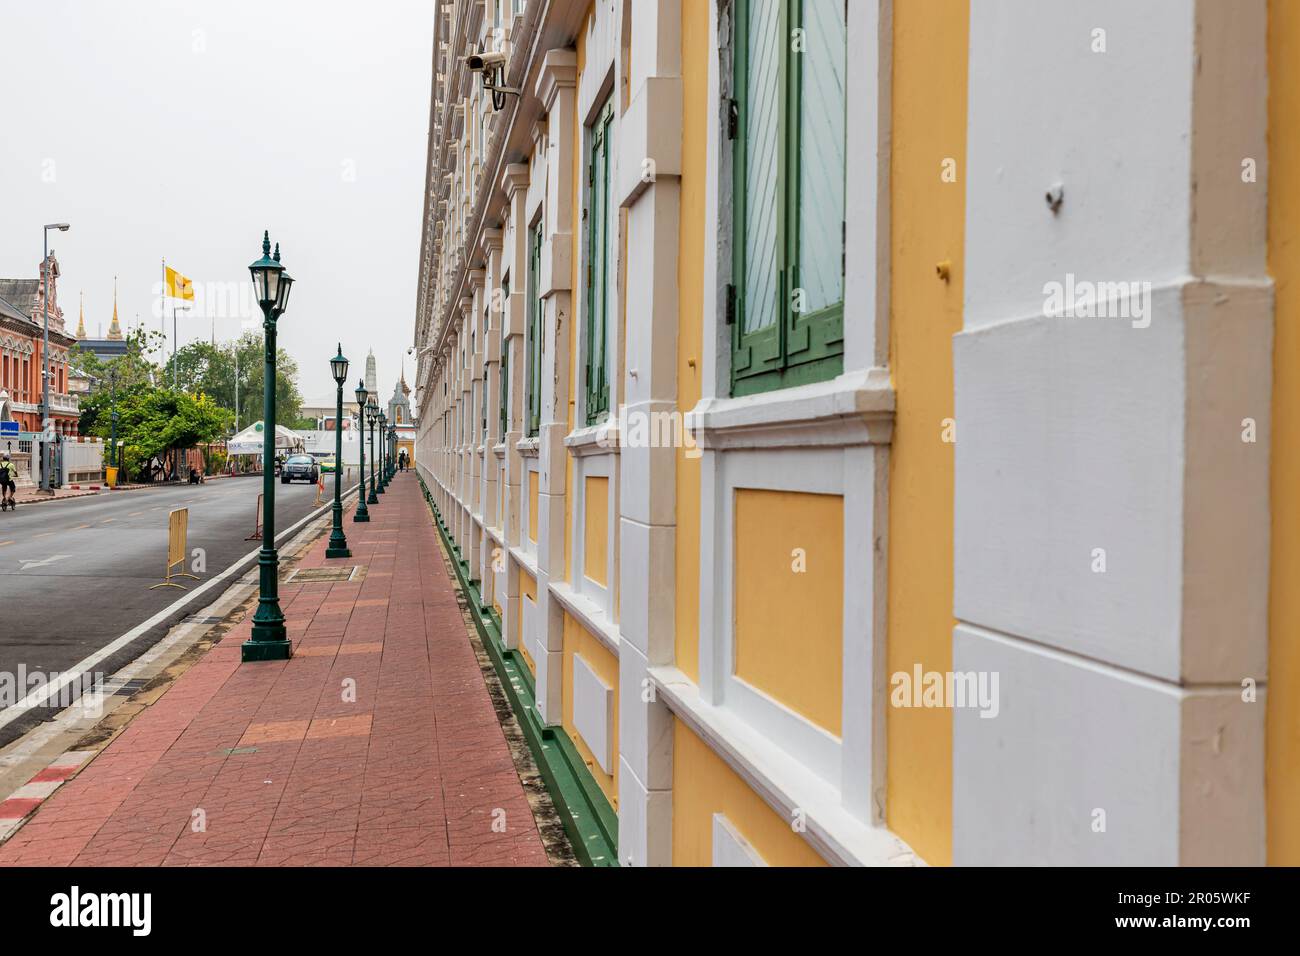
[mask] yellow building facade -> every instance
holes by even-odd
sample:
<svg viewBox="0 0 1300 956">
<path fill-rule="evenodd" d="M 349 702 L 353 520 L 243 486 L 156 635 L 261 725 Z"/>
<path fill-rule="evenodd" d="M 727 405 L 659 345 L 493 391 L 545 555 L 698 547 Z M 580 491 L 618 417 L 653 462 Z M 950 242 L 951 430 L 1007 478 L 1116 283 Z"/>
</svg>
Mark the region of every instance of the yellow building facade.
<svg viewBox="0 0 1300 956">
<path fill-rule="evenodd" d="M 1295 546 L 1296 386 L 1285 179 L 1299 22 L 1280 2 L 1122 4 L 1086 16 L 1064 0 L 443 0 L 438 7 L 418 303 L 415 464 L 484 638 L 581 860 L 592 865 L 894 865 L 988 863 L 1294 863 L 1300 860 Z M 1193 83 L 1193 62 L 1217 68 Z"/>
</svg>

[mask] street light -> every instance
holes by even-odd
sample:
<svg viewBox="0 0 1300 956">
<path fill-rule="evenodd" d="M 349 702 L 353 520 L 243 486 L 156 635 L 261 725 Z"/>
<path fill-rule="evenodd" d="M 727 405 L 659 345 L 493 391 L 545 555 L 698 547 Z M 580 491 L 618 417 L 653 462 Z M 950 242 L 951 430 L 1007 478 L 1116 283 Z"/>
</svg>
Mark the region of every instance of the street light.
<svg viewBox="0 0 1300 956">
<path fill-rule="evenodd" d="M 369 426 L 370 451 L 371 455 L 371 470 L 370 474 L 371 484 L 369 500 L 369 504 L 377 504 L 379 491 L 377 487 L 375 465 L 374 426 L 378 411 L 377 397 L 372 392 L 369 396 L 365 411 Z"/>
<path fill-rule="evenodd" d="M 40 489 L 44 492 L 52 492 L 51 476 L 52 462 L 50 443 L 52 435 L 52 420 L 50 414 L 49 383 L 50 378 L 49 343 L 49 303 L 51 287 L 51 278 L 49 264 L 48 232 L 53 229 L 63 232 L 69 231 L 70 223 L 45 224 L 43 228 L 44 252 L 41 268 L 43 282 L 42 289 L 42 304 L 44 316 L 43 346 L 41 359 L 42 379 L 42 405 L 41 476 Z"/>
<path fill-rule="evenodd" d="M 341 485 L 342 451 L 342 433 L 343 385 L 347 376 L 349 361 L 342 355 L 340 342 L 337 354 L 330 361 L 331 373 L 336 382 L 336 446 L 334 492 L 334 501 L 332 509 L 332 529 L 326 553 L 326 558 L 346 558 L 351 556 L 342 523 Z"/>
<path fill-rule="evenodd" d="M 269 232 L 264 232 L 261 258 L 249 266 L 258 303 L 264 313 L 264 320 L 263 513 L 262 547 L 259 552 L 259 600 L 253 621 L 251 638 L 242 644 L 242 661 L 288 660 L 292 652 L 278 598 L 278 556 L 275 546 L 275 504 L 276 384 L 276 322 L 286 309 L 292 280 L 281 264 L 278 243 L 272 258 Z"/>
<path fill-rule="evenodd" d="M 381 489 L 386 491 L 390 478 L 388 470 L 388 455 L 386 443 L 386 416 L 385 412 L 381 410 L 378 415 L 379 433 L 379 441 L 382 454 L 382 461 L 380 485 Z"/>
<path fill-rule="evenodd" d="M 395 424 L 389 423 L 389 461 L 390 475 L 395 477 L 397 464 L 396 429 Z"/>
<path fill-rule="evenodd" d="M 365 418 L 368 394 L 364 384 L 364 380 L 360 380 L 355 391 L 355 397 L 359 411 L 359 423 L 361 427 L 359 464 L 360 470 L 360 482 L 357 508 L 354 514 L 354 522 L 370 522 L 367 504 L 366 492 L 365 451 Z"/>
</svg>

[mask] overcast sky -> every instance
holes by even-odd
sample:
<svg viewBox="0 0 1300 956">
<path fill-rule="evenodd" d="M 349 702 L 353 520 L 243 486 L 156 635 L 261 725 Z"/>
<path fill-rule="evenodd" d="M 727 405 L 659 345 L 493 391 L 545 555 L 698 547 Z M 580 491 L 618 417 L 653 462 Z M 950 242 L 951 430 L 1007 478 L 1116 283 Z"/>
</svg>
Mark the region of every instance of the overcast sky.
<svg viewBox="0 0 1300 956">
<path fill-rule="evenodd" d="M 34 277 L 41 257 L 41 225 L 66 220 L 73 229 L 50 235 L 62 269 L 59 293 L 69 331 L 75 331 L 81 290 L 89 335 L 105 334 L 111 317 L 114 275 L 118 277 L 119 315 L 125 327 L 140 319 L 158 330 L 157 293 L 163 259 L 193 280 L 204 317 L 179 318 L 180 343 L 213 335 L 221 341 L 260 325 L 246 266 L 259 256 L 263 228 L 281 243 L 282 261 L 296 280 L 288 311 L 279 323 L 279 343 L 297 359 L 304 400 L 334 398 L 328 362 L 339 339 L 358 376 L 369 348 L 375 349 L 382 398 L 389 398 L 412 339 L 430 82 L 433 0 L 166 0 L 0 0 L 0 277 Z"/>
</svg>

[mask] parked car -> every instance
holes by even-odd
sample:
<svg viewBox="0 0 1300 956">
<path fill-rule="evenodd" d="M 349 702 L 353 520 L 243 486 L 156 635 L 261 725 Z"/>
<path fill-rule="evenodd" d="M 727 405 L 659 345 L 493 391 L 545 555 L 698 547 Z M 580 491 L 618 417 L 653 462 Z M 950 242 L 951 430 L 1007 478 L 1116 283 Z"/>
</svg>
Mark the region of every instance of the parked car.
<svg viewBox="0 0 1300 956">
<path fill-rule="evenodd" d="M 311 483 L 316 483 L 319 479 L 320 472 L 316 461 L 309 455 L 291 455 L 283 465 L 280 472 L 281 483 L 286 484 L 294 480 L 305 480 Z"/>
<path fill-rule="evenodd" d="M 318 460 L 319 470 L 323 473 L 333 473 L 336 469 L 336 460 L 334 455 L 330 454 L 322 455 Z"/>
</svg>

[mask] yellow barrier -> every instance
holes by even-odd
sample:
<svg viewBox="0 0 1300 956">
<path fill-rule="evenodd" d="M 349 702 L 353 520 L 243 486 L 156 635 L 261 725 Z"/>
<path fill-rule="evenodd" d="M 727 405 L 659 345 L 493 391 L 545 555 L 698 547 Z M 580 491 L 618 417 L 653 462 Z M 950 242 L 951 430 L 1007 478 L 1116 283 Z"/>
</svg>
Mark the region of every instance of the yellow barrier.
<svg viewBox="0 0 1300 956">
<path fill-rule="evenodd" d="M 245 540 L 256 540 L 262 537 L 263 493 L 259 493 L 257 500 L 255 519 L 255 527 L 253 533 L 246 537 Z"/>
<path fill-rule="evenodd" d="M 177 565 L 183 566 L 187 551 L 188 508 L 170 511 L 168 526 L 168 550 L 164 581 L 149 588 L 172 587 L 182 589 L 186 587 L 172 581 L 172 577 L 186 577 L 197 580 L 197 576 L 183 571 L 172 572 Z"/>
</svg>

